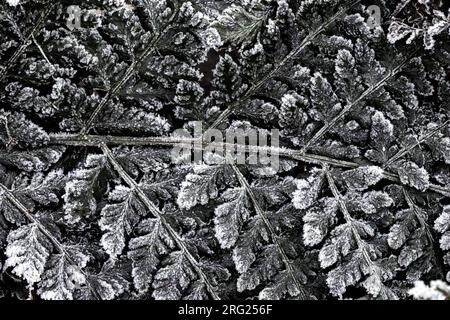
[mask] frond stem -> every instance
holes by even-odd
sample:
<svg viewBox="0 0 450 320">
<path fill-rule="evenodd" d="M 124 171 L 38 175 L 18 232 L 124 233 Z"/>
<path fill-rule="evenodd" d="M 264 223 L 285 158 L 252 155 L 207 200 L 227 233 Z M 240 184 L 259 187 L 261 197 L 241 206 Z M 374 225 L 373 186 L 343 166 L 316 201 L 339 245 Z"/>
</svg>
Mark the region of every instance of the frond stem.
<svg viewBox="0 0 450 320">
<path fill-rule="evenodd" d="M 198 140 L 194 138 L 162 137 L 137 137 L 115 136 L 88 135 L 83 137 L 78 135 L 58 134 L 51 134 L 49 143 L 53 145 L 59 145 L 83 147 L 98 147 L 99 144 L 112 145 L 143 146 L 166 147 L 183 146 L 197 150 L 204 150 L 205 146 L 221 149 L 231 148 L 230 150 L 246 151 L 250 151 L 255 153 L 266 152 L 272 155 L 277 155 L 282 157 L 316 165 L 321 165 L 325 163 L 331 166 L 350 169 L 355 169 L 367 165 L 358 163 L 310 153 L 306 153 L 301 150 L 297 150 L 286 148 L 277 148 L 266 146 L 248 146 L 236 144 L 231 144 L 215 142 L 210 144 L 197 145 Z M 438 185 L 430 184 L 428 190 L 438 193 L 450 198 L 450 192 L 447 188 Z M 384 179 L 400 184 L 402 184 L 398 175 L 384 169 L 382 175 Z"/>
</svg>

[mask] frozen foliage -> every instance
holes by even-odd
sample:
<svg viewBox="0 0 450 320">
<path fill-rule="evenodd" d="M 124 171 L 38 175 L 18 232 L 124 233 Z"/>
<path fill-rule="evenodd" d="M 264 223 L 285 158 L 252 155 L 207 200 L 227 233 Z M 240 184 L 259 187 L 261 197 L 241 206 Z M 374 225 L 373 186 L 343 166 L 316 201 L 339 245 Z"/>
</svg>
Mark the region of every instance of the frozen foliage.
<svg viewBox="0 0 450 320">
<path fill-rule="evenodd" d="M 135 287 L 140 293 L 144 293 L 148 290 L 149 286 L 152 281 L 154 272 L 157 270 L 158 264 L 160 263 L 159 256 L 166 254 L 175 247 L 173 240 L 164 228 L 159 220 L 155 219 L 148 219 L 142 221 L 138 226 L 136 232 L 138 236 L 130 240 L 128 256 L 133 262 L 133 268 L 132 273 Z"/>
<path fill-rule="evenodd" d="M 44 272 L 44 267 L 52 249 L 52 245 L 48 238 L 42 232 L 37 224 L 30 224 L 22 226 L 18 229 L 11 232 L 8 236 L 8 245 L 5 253 L 8 258 L 5 263 L 5 267 L 14 267 L 13 271 L 16 275 L 21 276 L 31 284 L 39 281 L 42 273 Z"/>
<path fill-rule="evenodd" d="M 70 248 L 65 248 L 66 252 L 52 255 L 48 261 L 47 264 L 46 270 L 39 285 L 38 293 L 43 299 L 56 300 L 69 300 L 73 299 L 73 291 L 85 284 L 86 276 L 82 270 L 86 265 L 89 259 L 89 258 L 79 251 L 79 249 L 74 247 Z"/>
<path fill-rule="evenodd" d="M 17 6 L 19 4 L 20 0 L 7 0 L 8 4 L 12 6 Z"/>
<path fill-rule="evenodd" d="M 443 257 L 446 264 L 450 264 L 450 206 L 445 206 L 442 213 L 435 221 L 434 228 L 441 234 L 440 243 L 441 249 L 447 254 Z M 450 280 L 450 270 L 447 274 L 447 280 Z"/>
<path fill-rule="evenodd" d="M 0 3 L 0 297 L 23 299 L 407 299 L 448 299 L 450 275 L 450 6 L 446 1 L 342 0 L 98 0 L 70 2 L 80 7 L 80 28 L 67 22 L 67 1 L 34 0 L 10 1 Z M 256 161 L 252 153 L 242 154 L 246 163 L 233 164 L 234 153 L 220 154 L 220 147 L 235 147 L 232 141 L 215 139 L 216 152 L 211 152 L 209 129 L 218 129 L 224 137 L 233 130 L 269 132 L 275 128 L 279 133 L 279 146 L 271 135 L 271 146 L 253 145 L 249 149 L 280 158 L 278 169 Z M 365 8 L 371 3 L 381 7 L 382 25 L 373 25 Z M 182 140 L 196 149 L 173 157 L 172 149 Z M 193 121 L 202 121 L 204 144 Z M 201 153 L 204 161 L 190 162 L 185 160 Z M 196 139 L 181 138 L 179 127 Z"/>
<path fill-rule="evenodd" d="M 416 20 L 409 18 L 407 22 L 405 21 L 395 19 L 390 25 L 388 31 L 389 32 L 387 37 L 390 43 L 394 43 L 407 37 L 406 43 L 412 43 L 417 38 L 423 38 L 425 48 L 429 50 L 434 48 L 436 42 L 435 37 L 438 37 L 442 33 L 449 33 L 450 21 L 450 11 L 446 8 L 433 8 L 429 1 L 407 1 L 406 6 L 403 4 L 399 4 L 397 12 L 400 10 L 404 11 L 408 11 L 414 15 L 422 15 L 422 19 Z M 413 23 L 408 22 L 412 21 Z"/>
<path fill-rule="evenodd" d="M 417 281 L 414 287 L 408 293 L 418 300 L 450 300 L 450 286 L 446 283 L 440 280 L 434 280 L 436 281 L 431 281 L 429 287 L 422 281 Z"/>
<path fill-rule="evenodd" d="M 297 182 L 297 189 L 293 194 L 293 198 L 292 202 L 295 208 L 300 209 L 305 209 L 311 206 L 317 199 L 321 190 L 324 177 L 324 173 L 320 171 L 315 171 L 306 179 L 302 179 Z"/>
</svg>

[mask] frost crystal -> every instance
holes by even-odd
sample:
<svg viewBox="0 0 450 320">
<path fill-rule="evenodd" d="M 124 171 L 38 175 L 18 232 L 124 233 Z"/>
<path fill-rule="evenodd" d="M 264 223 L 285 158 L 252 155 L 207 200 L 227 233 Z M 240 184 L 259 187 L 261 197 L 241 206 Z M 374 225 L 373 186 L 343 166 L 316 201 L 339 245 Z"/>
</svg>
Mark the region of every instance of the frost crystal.
<svg viewBox="0 0 450 320">
<path fill-rule="evenodd" d="M 431 281 L 428 287 L 423 281 L 419 281 L 415 282 L 414 287 L 407 292 L 416 299 L 421 300 L 448 300 L 450 296 L 450 286 L 446 283 L 442 281 L 439 280 L 435 281 Z"/>
<path fill-rule="evenodd" d="M 450 1 L 436 0 L 364 0 L 91 0 L 87 1 L 5 0 L 0 6 L 0 297 L 54 300 L 205 300 L 412 299 L 441 299 L 447 294 L 450 272 Z M 368 7 L 379 9 L 383 22 L 375 26 Z"/>
<path fill-rule="evenodd" d="M 7 0 L 7 3 L 11 6 L 17 6 L 19 4 L 20 0 Z"/>
</svg>

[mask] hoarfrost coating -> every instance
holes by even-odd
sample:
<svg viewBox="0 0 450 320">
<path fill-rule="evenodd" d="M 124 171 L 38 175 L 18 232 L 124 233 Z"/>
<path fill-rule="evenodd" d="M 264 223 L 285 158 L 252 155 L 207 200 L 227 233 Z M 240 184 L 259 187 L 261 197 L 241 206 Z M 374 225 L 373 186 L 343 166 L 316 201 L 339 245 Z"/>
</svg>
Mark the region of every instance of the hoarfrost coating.
<svg viewBox="0 0 450 320">
<path fill-rule="evenodd" d="M 98 0 L 68 4 L 47 0 L 5 1 L 0 4 L 0 215 L 0 297 L 16 299 L 227 299 L 447 299 L 450 276 L 450 38 L 450 5 L 444 1 L 244 0 Z"/>
</svg>

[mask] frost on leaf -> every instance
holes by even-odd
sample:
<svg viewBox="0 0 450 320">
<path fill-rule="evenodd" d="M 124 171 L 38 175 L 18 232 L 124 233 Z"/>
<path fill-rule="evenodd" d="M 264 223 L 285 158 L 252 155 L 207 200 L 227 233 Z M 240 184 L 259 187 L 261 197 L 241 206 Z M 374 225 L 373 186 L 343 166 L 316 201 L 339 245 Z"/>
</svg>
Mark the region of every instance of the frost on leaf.
<svg viewBox="0 0 450 320">
<path fill-rule="evenodd" d="M 425 168 L 419 166 L 413 162 L 407 161 L 402 160 L 395 163 L 394 165 L 399 175 L 401 182 L 422 191 L 427 189 L 430 183 L 429 180 L 429 175 Z"/>
<path fill-rule="evenodd" d="M 245 91 L 247 87 L 242 81 L 240 67 L 233 60 L 230 55 L 225 55 L 225 57 L 221 57 L 214 71 L 214 77 L 213 84 L 216 90 L 211 93 L 214 102 L 218 104 L 224 104 L 233 102 L 237 100 Z"/>
<path fill-rule="evenodd" d="M 422 236 L 423 230 L 421 229 L 417 229 L 412 233 L 410 237 L 411 237 L 410 241 L 411 243 L 403 247 L 398 257 L 398 262 L 400 266 L 405 267 L 410 267 L 413 263 L 417 261 L 425 255 L 426 247 L 424 241 L 424 237 Z M 418 279 L 413 279 L 416 280 Z"/>
<path fill-rule="evenodd" d="M 361 284 L 369 294 L 375 297 L 379 296 L 381 293 L 386 294 L 388 289 L 384 286 L 383 282 L 391 279 L 394 275 L 392 259 L 387 259 L 382 257 L 382 252 L 377 246 L 377 241 L 373 244 L 369 241 L 376 236 L 376 230 L 368 223 L 345 216 L 347 222 L 335 228 L 331 233 L 331 237 L 326 244 L 319 252 L 319 259 L 322 268 L 328 268 L 334 266 L 327 274 L 327 283 L 330 289 L 331 294 L 340 298 L 347 291 L 347 287 Z"/>
<path fill-rule="evenodd" d="M 112 150 L 114 155 L 127 172 L 134 176 L 138 176 L 140 172 L 147 173 L 156 173 L 162 171 L 167 168 L 170 160 L 168 153 L 163 150 L 153 148 L 149 148 L 141 147 L 143 148 L 138 148 L 116 148 Z"/>
<path fill-rule="evenodd" d="M 414 39 L 416 36 L 415 32 L 413 28 L 400 22 L 394 21 L 396 22 L 391 23 L 389 27 L 389 29 L 388 38 L 389 42 L 394 43 L 408 36 L 409 34 L 409 38 L 407 39 L 407 43 L 411 43 Z"/>
<path fill-rule="evenodd" d="M 442 135 L 436 135 L 434 139 L 429 139 L 431 140 L 427 142 L 428 145 L 432 150 L 438 159 L 443 159 L 443 160 L 446 164 L 450 165 L 450 139 L 449 137 L 445 137 Z"/>
<path fill-rule="evenodd" d="M 243 232 L 233 250 L 233 259 L 236 269 L 240 273 L 237 282 L 237 291 L 242 292 L 254 290 L 260 287 L 264 288 L 260 293 L 260 297 L 268 297 L 271 295 L 277 295 L 295 297 L 302 293 L 304 299 L 304 291 L 300 293 L 301 287 L 306 281 L 305 271 L 300 266 L 296 266 L 294 261 L 290 261 L 287 257 L 283 256 L 287 249 L 290 255 L 296 255 L 295 249 L 291 246 L 287 244 L 285 249 L 280 242 L 273 243 L 269 243 L 270 238 L 267 230 L 263 222 L 260 218 L 254 217 Z"/>
<path fill-rule="evenodd" d="M 166 266 L 158 270 L 154 278 L 153 285 L 152 284 L 154 290 L 152 296 L 157 300 L 179 300 L 183 294 L 196 280 L 197 276 L 191 267 L 187 259 L 183 253 L 179 251 L 171 253 L 165 262 Z"/>
<path fill-rule="evenodd" d="M 251 266 L 257 258 L 257 251 L 264 246 L 263 245 L 269 241 L 269 236 L 265 227 L 261 219 L 255 217 L 249 221 L 246 229 L 244 229 L 233 250 L 233 260 L 235 264 L 236 270 L 240 273 L 244 273 L 249 270 Z"/>
<path fill-rule="evenodd" d="M 61 170 L 50 171 L 47 175 L 40 173 L 34 174 L 30 180 L 27 176 L 19 176 L 14 180 L 12 193 L 29 211 L 34 211 L 37 206 L 44 206 L 57 205 L 60 201 L 58 196 L 64 184 L 66 178 Z M 15 205 L 11 201 L 6 198 L 5 194 L 0 194 L 0 213 L 3 213 L 6 220 L 17 225 L 24 223 L 25 217 Z"/>
<path fill-rule="evenodd" d="M 38 293 L 43 299 L 50 300 L 72 300 L 74 297 L 74 291 L 85 284 L 86 278 L 82 270 L 86 265 L 89 258 L 83 254 L 76 248 L 67 248 L 67 253 L 53 254 L 47 262 L 46 269 L 42 276 L 42 280 L 39 284 Z"/>
<path fill-rule="evenodd" d="M 410 209 L 400 211 L 396 214 L 396 218 L 397 222 L 391 227 L 388 236 L 388 243 L 391 248 L 396 249 L 401 248 L 409 237 L 412 231 L 416 228 L 418 224 L 415 218 L 415 213 Z"/>
<path fill-rule="evenodd" d="M 313 205 L 318 198 L 321 191 L 324 176 L 322 171 L 316 170 L 311 173 L 311 176 L 306 179 L 302 179 L 297 181 L 297 190 L 293 192 L 293 197 L 292 201 L 295 208 L 300 209 L 305 209 Z"/>
<path fill-rule="evenodd" d="M 408 291 L 408 292 L 414 299 L 419 300 L 448 300 L 450 297 L 450 285 L 440 280 L 431 281 L 429 285 L 427 285 L 422 281 L 416 281 L 413 288 Z"/>
<path fill-rule="evenodd" d="M 161 223 L 160 219 L 148 219 L 141 222 L 137 227 L 135 232 L 137 236 L 131 239 L 128 245 L 128 256 L 132 261 L 133 268 L 132 270 L 133 282 L 136 289 L 141 293 L 145 293 L 148 289 L 153 280 L 153 276 L 160 263 L 161 256 L 169 253 L 175 246 L 173 241 Z"/>
<path fill-rule="evenodd" d="M 348 187 L 355 190 L 362 191 L 373 185 L 377 184 L 381 180 L 383 176 L 383 171 L 381 168 L 374 166 L 367 167 L 362 167 L 344 172 L 342 175 Z"/>
<path fill-rule="evenodd" d="M 215 234 L 222 248 L 227 249 L 232 248 L 235 244 L 240 234 L 243 225 L 249 217 L 250 213 L 248 208 L 249 204 L 246 191 L 237 187 L 236 189 L 227 189 L 221 197 L 224 202 L 215 209 L 215 216 L 214 220 L 215 224 Z"/>
<path fill-rule="evenodd" d="M 140 217 L 146 215 L 146 209 L 140 200 L 138 200 L 134 191 L 126 187 L 118 185 L 108 196 L 109 203 L 102 210 L 101 214 L 102 216 L 99 222 L 99 226 L 104 233 L 101 239 L 101 243 L 106 252 L 112 257 L 116 257 L 117 255 L 121 254 L 125 246 L 126 236 L 131 233 L 132 229 L 139 221 Z"/>
<path fill-rule="evenodd" d="M 330 289 L 331 294 L 335 296 L 340 297 L 345 293 L 348 286 L 352 286 L 358 283 L 363 277 L 369 273 L 369 267 L 365 261 L 362 253 L 356 252 L 351 254 L 350 259 L 328 273 L 327 282 Z M 381 283 L 377 282 L 376 283 L 372 282 L 370 286 L 372 292 L 376 292 L 380 290 Z"/>
<path fill-rule="evenodd" d="M 251 184 L 251 188 L 256 197 L 259 204 L 265 209 L 272 208 L 276 207 L 287 202 L 287 201 L 291 201 L 291 196 L 292 192 L 296 189 L 296 180 L 291 177 L 286 177 L 282 179 L 273 177 L 275 178 L 264 179 L 260 179 L 256 180 Z"/>
<path fill-rule="evenodd" d="M 449 216 L 450 158 L 449 114 L 450 106 L 449 56 L 450 19 L 447 0 L 375 1 L 382 11 L 383 23 L 374 27 L 367 11 L 368 2 L 328 0 L 95 0 L 81 6 L 81 27 L 70 31 L 64 16 L 71 2 L 60 1 L 51 8 L 48 0 L 4 0 L 0 5 L 0 244 L 0 297 L 54 299 L 359 299 L 406 299 L 411 284 L 417 280 L 450 278 L 450 220 Z M 223 157 L 220 149 L 244 140 L 248 148 L 234 167 Z M 278 166 L 261 159 L 268 152 Z M 196 143 L 192 151 L 183 140 Z"/>
<path fill-rule="evenodd" d="M 128 108 L 120 104 L 110 107 L 110 109 L 115 111 L 102 114 L 96 127 L 100 130 L 121 134 L 120 133 L 134 132 L 144 134 L 150 134 L 159 133 L 163 134 L 168 132 L 170 128 L 170 125 L 166 119 L 154 112 L 151 112 L 134 107 Z"/>
<path fill-rule="evenodd" d="M 390 120 L 385 117 L 382 112 L 377 111 L 373 114 L 372 119 L 372 125 L 370 133 L 371 141 L 371 145 L 372 149 L 370 149 L 366 152 L 366 156 L 368 159 L 378 163 L 384 163 L 391 155 L 389 149 L 394 137 L 394 128 Z"/>
<path fill-rule="evenodd" d="M 262 252 L 253 266 L 244 272 L 240 274 L 240 275 L 237 281 L 237 288 L 238 292 L 242 292 L 246 290 L 252 290 L 262 283 L 269 281 L 276 275 L 283 266 L 283 262 L 276 246 L 277 245 L 269 245 L 264 248 Z"/>
<path fill-rule="evenodd" d="M 7 259 L 5 263 L 5 267 L 12 267 L 15 274 L 25 279 L 30 285 L 40 281 L 46 263 L 53 249 L 53 246 L 47 236 L 42 233 L 37 224 L 33 223 L 32 224 L 24 225 L 15 230 L 10 232 L 7 239 L 8 243 L 6 250 Z"/>
<path fill-rule="evenodd" d="M 286 296 L 294 297 L 298 297 L 300 293 L 298 288 L 293 281 L 291 275 L 285 270 L 280 272 L 275 277 L 272 284 L 265 288 L 259 293 L 258 298 L 261 300 L 280 300 L 286 298 Z M 295 272 L 298 276 L 304 283 L 307 281 L 307 277 L 305 273 L 299 268 L 295 268 L 294 272 Z"/>
<path fill-rule="evenodd" d="M 48 142 L 49 138 L 47 134 L 43 129 L 24 117 L 23 113 L 10 113 L 0 108 L 0 142 L 6 145 L 11 144 L 18 145 L 22 147 L 30 146 L 31 147 L 40 147 L 44 145 Z"/>
<path fill-rule="evenodd" d="M 315 119 L 321 121 L 326 121 L 332 118 L 341 110 L 342 106 L 339 101 L 339 99 L 327 79 L 323 77 L 320 73 L 316 73 L 311 80 L 311 100 L 313 107 L 317 110 L 317 114 L 314 114 Z"/>
<path fill-rule="evenodd" d="M 428 13 L 426 18 L 424 17 L 417 23 L 410 25 L 409 20 L 405 21 L 392 21 L 389 27 L 387 37 L 390 43 L 394 43 L 405 38 L 407 44 L 411 44 L 416 38 L 423 38 L 423 45 L 428 50 L 434 49 L 438 36 L 444 33 L 446 35 L 450 19 L 450 14 L 446 16 L 445 11 L 441 11 L 439 7 L 431 10 L 429 1 L 419 1 L 420 5 L 413 10 L 416 11 L 424 11 Z M 406 6 L 410 3 L 407 3 L 403 6 Z"/>
<path fill-rule="evenodd" d="M 69 174 L 69 182 L 66 184 L 64 197 L 64 207 L 67 221 L 77 222 L 83 217 L 93 214 L 96 210 L 97 204 L 94 191 L 98 185 L 100 176 L 107 163 L 105 157 L 100 155 L 89 155 L 83 165 Z"/>
<path fill-rule="evenodd" d="M 180 185 L 185 177 L 185 170 L 162 170 L 157 172 L 151 172 L 143 176 L 139 184 L 140 189 L 154 202 L 158 202 L 167 201 L 171 199 L 176 199 Z"/>
<path fill-rule="evenodd" d="M 354 98 L 361 92 L 362 88 L 359 84 L 362 80 L 360 77 L 356 68 L 356 61 L 351 52 L 345 49 L 339 51 L 337 57 L 336 56 L 335 69 L 336 84 L 337 86 L 339 95 L 346 97 L 349 101 L 353 101 Z"/>
<path fill-rule="evenodd" d="M 352 232 L 351 225 L 347 223 L 337 227 L 333 230 L 331 234 L 332 238 L 330 243 L 325 245 L 320 251 L 319 255 L 319 259 L 322 268 L 327 268 L 333 265 L 337 262 L 341 255 L 346 256 L 351 250 L 351 249 L 355 244 Z"/>
<path fill-rule="evenodd" d="M 435 224 L 434 226 L 437 231 L 441 233 L 445 233 L 446 231 L 450 230 L 450 206 L 445 206 L 441 215 L 436 219 Z"/>
<path fill-rule="evenodd" d="M 98 274 L 88 274 L 86 283 L 89 283 L 89 286 L 83 288 L 83 298 L 92 300 L 93 298 L 104 300 L 111 300 L 119 296 L 127 290 L 128 290 L 129 284 L 127 280 L 123 276 L 120 272 L 120 269 L 109 260 L 106 261 L 101 270 Z"/>
<path fill-rule="evenodd" d="M 48 147 L 44 147 L 25 150 L 15 150 L 7 151 L 0 148 L 0 163 L 18 168 L 19 169 L 28 172 L 40 172 L 48 170 L 50 166 L 58 162 L 65 150 L 65 147 L 61 146 L 52 146 Z"/>
<path fill-rule="evenodd" d="M 10 191 L 14 197 L 18 199 L 29 211 L 34 211 L 39 206 L 47 206 L 56 205 L 60 202 L 59 198 L 59 194 L 64 185 L 66 178 L 61 170 L 54 170 L 56 171 L 51 171 L 47 174 L 39 173 L 34 174 L 31 178 L 26 175 L 20 175 L 15 178 L 12 184 L 12 190 Z M 5 193 L 0 193 L 0 211 L 8 222 L 18 225 L 25 223 L 25 218 L 21 211 L 9 200 L 7 198 Z"/>
<path fill-rule="evenodd" d="M 318 204 L 306 210 L 306 213 L 303 218 L 304 223 L 303 232 L 303 240 L 306 246 L 313 246 L 319 244 L 325 237 L 328 233 L 330 227 L 333 226 L 336 220 L 336 216 L 338 209 L 338 205 L 334 198 L 323 198 L 318 201 Z"/>
<path fill-rule="evenodd" d="M 442 234 L 440 241 L 440 246 L 442 250 L 446 251 L 445 262 L 450 265 L 450 206 L 445 206 L 441 215 L 437 218 L 435 222 L 434 227 L 440 234 Z M 450 273 L 447 273 L 447 278 L 450 278 Z"/>
<path fill-rule="evenodd" d="M 0 213 L 5 220 L 15 224 L 20 224 L 25 222 L 25 218 L 17 207 L 12 203 L 7 198 L 5 193 L 0 191 Z"/>
<path fill-rule="evenodd" d="M 374 214 L 393 205 L 394 201 L 387 192 L 379 191 L 369 191 L 364 193 L 350 192 L 346 196 L 346 202 L 349 210 L 357 212 L 362 212 L 366 214 Z"/>
<path fill-rule="evenodd" d="M 180 208 L 185 209 L 190 209 L 197 205 L 204 205 L 208 203 L 210 199 L 215 199 L 219 196 L 219 191 L 223 189 L 232 182 L 234 181 L 234 176 L 232 171 L 228 166 L 219 164 L 210 166 L 206 165 L 196 165 L 194 168 L 194 173 L 187 174 L 185 181 L 182 183 L 180 192 L 178 196 L 177 202 Z"/>
<path fill-rule="evenodd" d="M 410 281 L 415 281 L 419 279 L 425 274 L 429 272 L 435 268 L 437 259 L 433 245 L 434 241 L 431 235 L 431 229 L 426 220 L 427 216 L 424 211 L 417 207 L 399 211 L 396 215 L 396 222 L 391 228 L 388 237 L 388 243 L 390 247 L 397 250 L 400 249 L 397 259 L 398 264 L 406 270 L 406 278 Z"/>
<path fill-rule="evenodd" d="M 195 119 L 204 119 L 205 115 L 207 106 L 202 103 L 201 98 L 204 94 L 204 90 L 198 83 L 186 80 L 180 80 L 177 85 L 176 90 L 176 94 L 174 99 L 177 104 L 176 114 L 177 118 L 194 120 Z"/>
<path fill-rule="evenodd" d="M 305 97 L 301 96 L 296 93 L 289 93 L 284 95 L 281 99 L 281 105 L 279 117 L 279 124 L 284 130 L 286 135 L 295 135 L 301 133 L 304 126 L 308 119 L 308 115 L 306 113 L 309 101 Z"/>
<path fill-rule="evenodd" d="M 17 6 L 19 4 L 20 0 L 7 0 L 7 3 L 11 6 Z"/>
<path fill-rule="evenodd" d="M 238 45 L 245 41 L 249 41 L 258 34 L 264 22 L 264 11 L 249 12 L 244 8 L 233 4 L 222 12 L 217 21 L 213 25 L 219 32 L 223 41 L 227 41 L 234 45 Z"/>
</svg>

